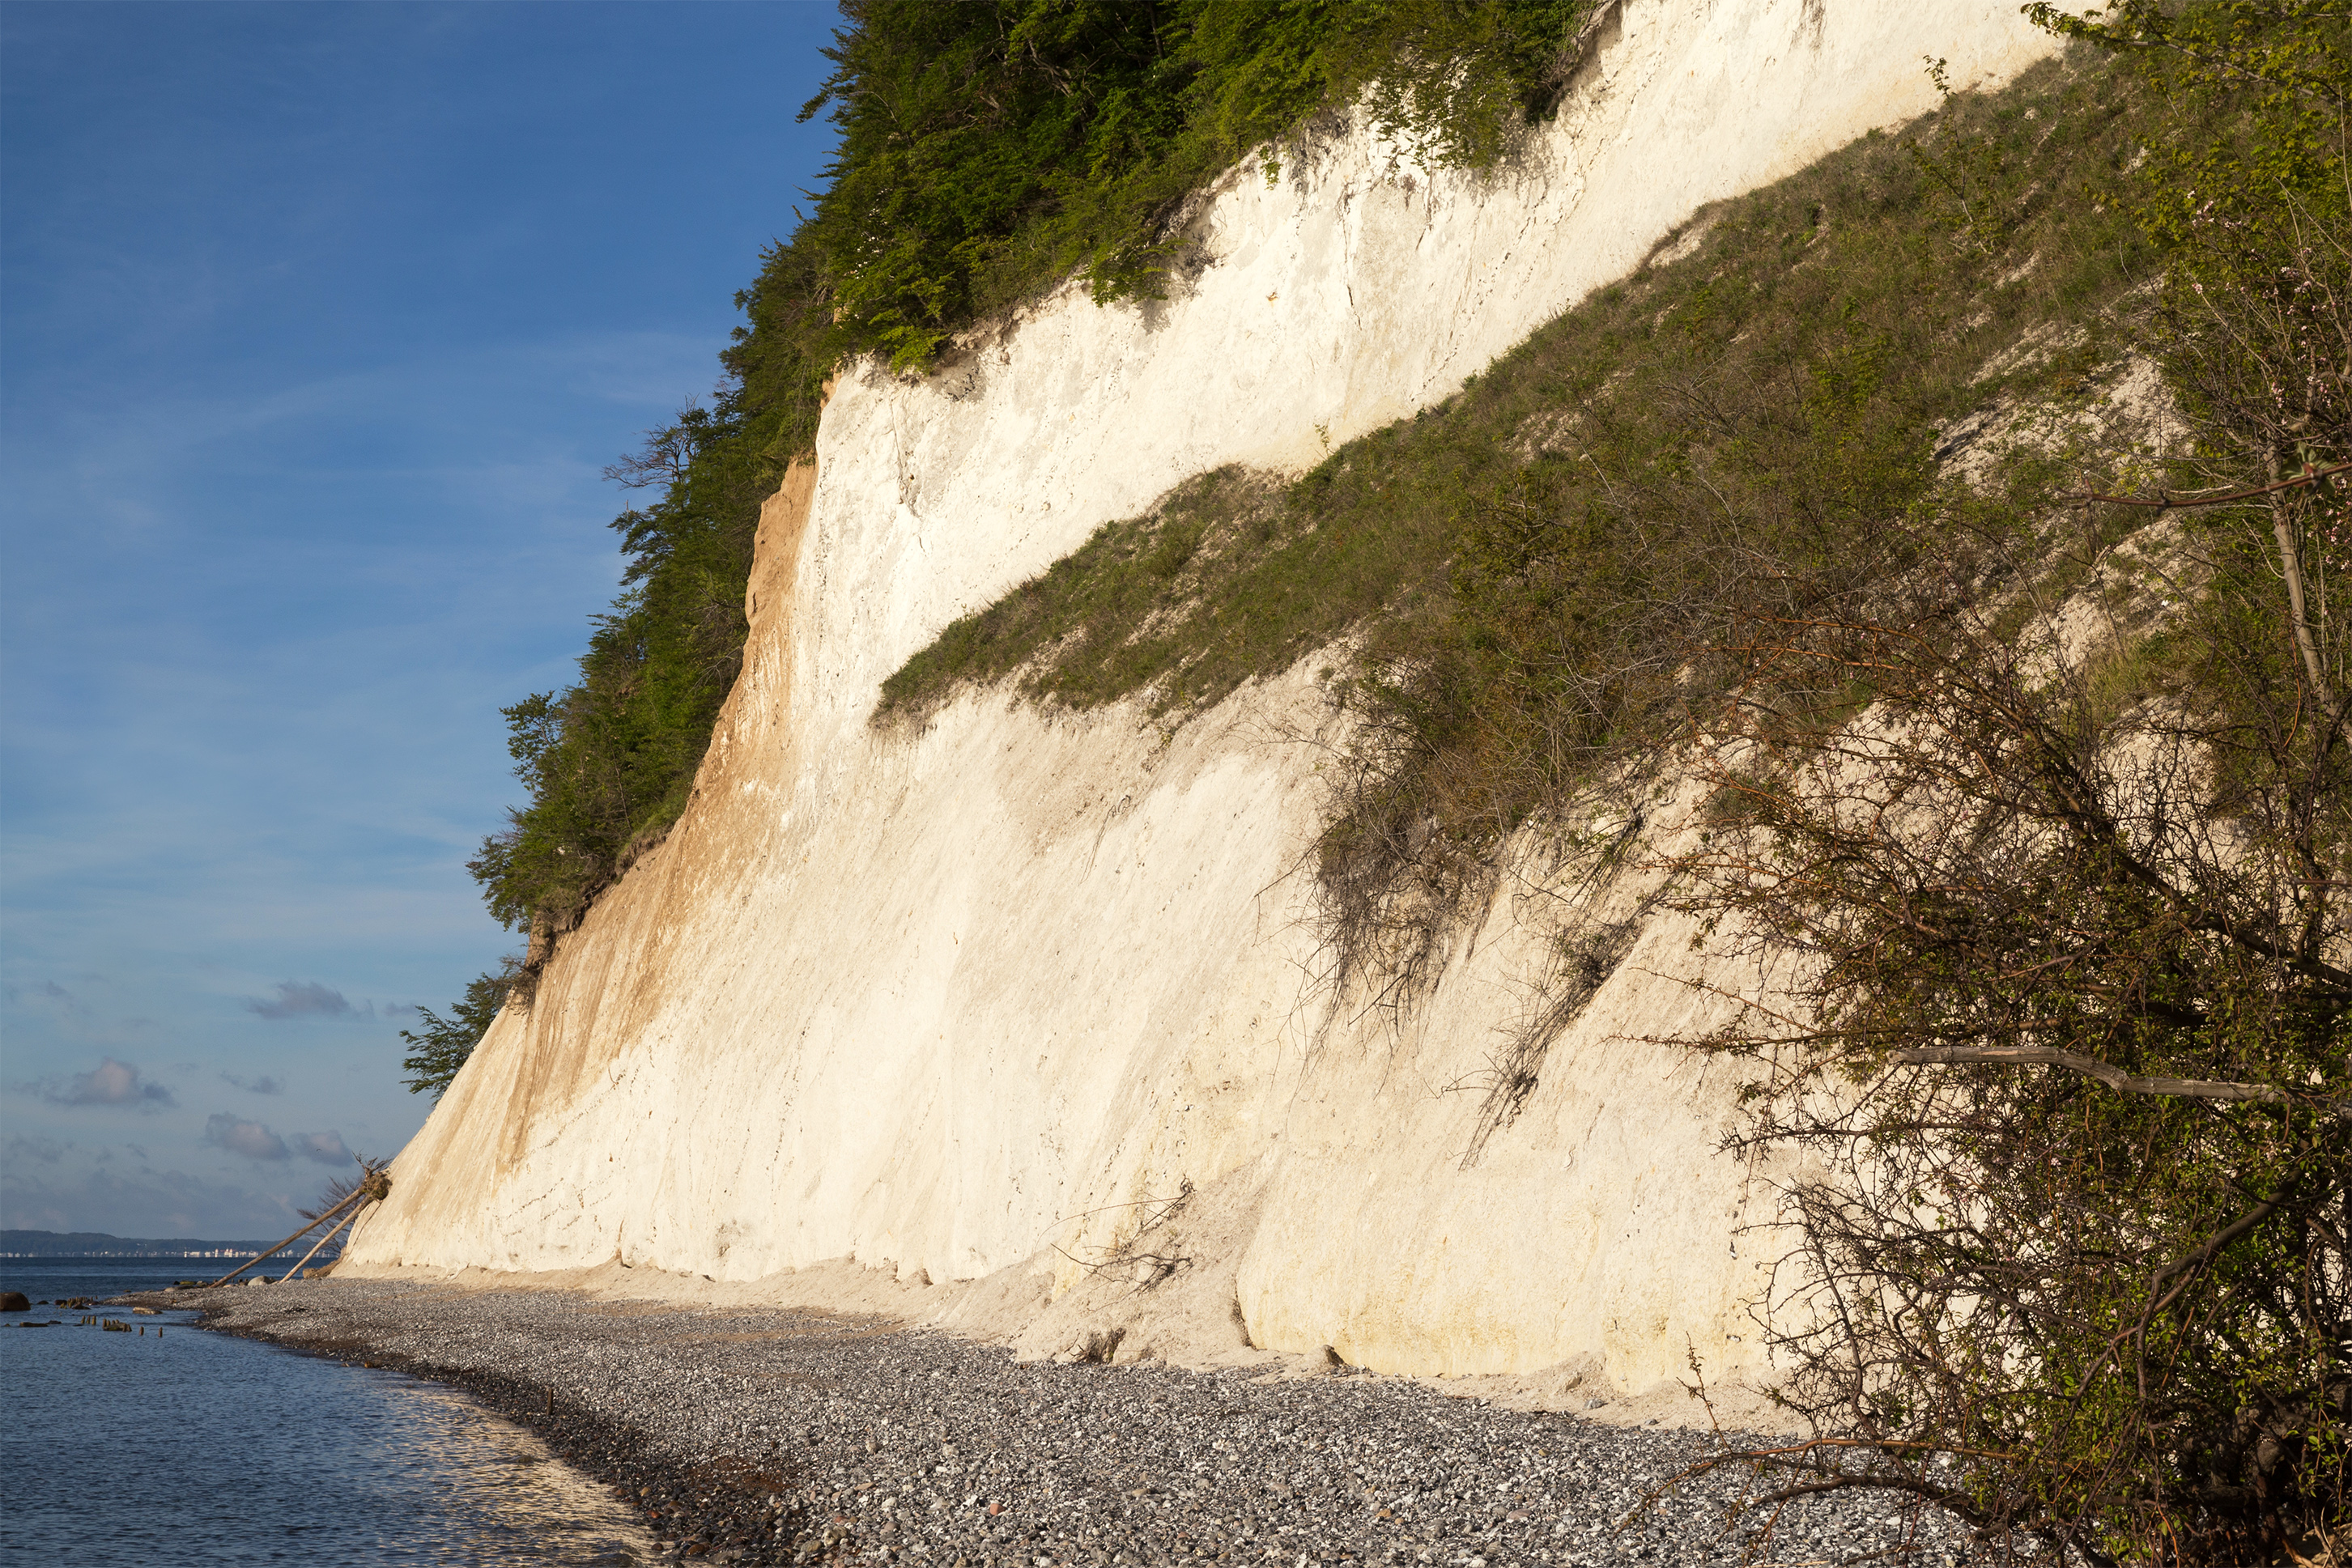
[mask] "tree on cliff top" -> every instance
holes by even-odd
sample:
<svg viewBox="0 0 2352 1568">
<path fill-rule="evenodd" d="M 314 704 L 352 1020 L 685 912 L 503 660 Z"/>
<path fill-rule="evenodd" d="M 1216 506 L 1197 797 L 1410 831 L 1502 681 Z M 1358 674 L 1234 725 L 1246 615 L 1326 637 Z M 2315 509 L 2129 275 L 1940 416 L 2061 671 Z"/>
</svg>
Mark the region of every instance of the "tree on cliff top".
<svg viewBox="0 0 2352 1568">
<path fill-rule="evenodd" d="M 1254 150 L 1279 141 L 1316 113 L 1346 108 L 1362 92 L 1374 122 L 1421 145 L 1433 162 L 1486 168 L 1507 151 L 1517 126 L 1549 110 L 1565 80 L 1568 47 L 1592 0 L 1009 0 L 947 6 L 921 0 L 849 0 L 831 58 L 836 68 L 802 117 L 829 109 L 842 141 L 814 219 L 799 238 L 820 255 L 853 346 L 884 350 L 898 369 L 924 367 L 953 330 L 1075 274 L 1087 278 L 1097 301 L 1156 296 L 1182 244 L 1168 226 L 1188 197 Z"/>
<path fill-rule="evenodd" d="M 468 864 L 497 918 L 535 933 L 530 965 L 678 817 L 738 666 L 747 626 L 742 611 L 759 508 L 792 460 L 812 450 L 825 377 L 845 356 L 879 350 L 901 370 L 920 371 L 954 329 L 1081 272 L 1100 301 L 1156 292 L 1174 243 L 1163 230 L 1186 196 L 1243 155 L 1367 88 L 1373 117 L 1422 141 L 1433 162 L 1485 166 L 1556 96 L 1584 0 L 1003 0 L 949 5 L 924 0 L 850 0 L 830 56 L 836 68 L 804 115 L 829 110 L 842 141 L 813 212 L 735 301 L 747 319 L 721 357 L 724 379 L 709 408 L 689 408 L 612 473 L 654 496 L 614 520 L 628 561 L 619 599 L 595 622 L 572 687 L 529 695 L 505 710 L 516 774 L 530 796 Z"/>
</svg>

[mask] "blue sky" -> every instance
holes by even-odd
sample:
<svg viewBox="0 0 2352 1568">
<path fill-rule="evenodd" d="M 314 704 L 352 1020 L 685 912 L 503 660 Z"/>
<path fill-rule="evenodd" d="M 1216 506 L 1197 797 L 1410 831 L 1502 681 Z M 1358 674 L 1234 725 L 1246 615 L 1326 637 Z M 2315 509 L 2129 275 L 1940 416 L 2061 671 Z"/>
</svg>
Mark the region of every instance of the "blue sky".
<svg viewBox="0 0 2352 1568">
<path fill-rule="evenodd" d="M 830 4 L 667 0 L 656 4 L 10 4 L 0 7 L 0 1227 L 260 1239 L 360 1153 L 395 1153 L 430 1107 L 399 1084 L 407 1008 L 446 1006 L 516 941 L 486 916 L 462 863 L 516 800 L 498 707 L 568 680 L 589 620 L 616 589 L 609 520 L 626 504 L 599 471 L 715 379 L 737 291 L 820 175 L 830 137 L 793 118 L 824 73 Z"/>
</svg>

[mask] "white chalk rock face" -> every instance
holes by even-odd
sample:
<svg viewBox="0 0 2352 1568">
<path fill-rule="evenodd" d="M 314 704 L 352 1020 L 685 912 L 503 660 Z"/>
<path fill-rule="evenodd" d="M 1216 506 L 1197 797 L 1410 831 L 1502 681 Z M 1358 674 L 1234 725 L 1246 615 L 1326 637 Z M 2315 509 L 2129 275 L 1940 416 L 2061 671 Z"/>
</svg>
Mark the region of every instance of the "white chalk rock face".
<svg viewBox="0 0 2352 1568">
<path fill-rule="evenodd" d="M 1332 1012 L 1318 992 L 1308 847 L 1317 823 L 1315 660 L 1165 737 L 1126 708 L 1075 718 L 969 694 L 915 735 L 870 728 L 879 682 L 941 630 L 1191 476 L 1229 462 L 1286 468 L 1434 400 L 1597 286 L 1626 273 L 1698 206 L 1786 174 L 1858 135 L 1933 107 L 1921 54 L 1943 56 L 1960 82 L 2002 79 L 2051 49 L 2005 0 L 1628 0 L 1521 166 L 1492 181 L 1423 172 L 1360 131 L 1264 176 L 1236 170 L 1197 219 L 1210 265 L 1164 303 L 1098 308 L 1074 288 L 965 343 L 943 372 L 918 384 L 854 366 L 825 409 L 814 472 L 798 468 L 762 515 L 745 663 L 680 825 L 562 940 L 531 1009 L 503 1015 L 394 1168 L 393 1195 L 361 1224 L 343 1269 L 564 1270 L 612 1263 L 748 1281 L 845 1257 L 947 1283 L 1046 1259 L 1063 1287 L 1189 1181 L 1206 1223 L 1186 1268 L 1220 1270 L 1231 1300 L 1187 1348 L 1318 1348 L 1381 1370 L 1503 1374 L 1598 1358 L 1611 1383 L 1638 1389 L 1676 1374 L 1695 1346 L 1713 1372 L 1753 1367 L 1744 1309 L 1759 1282 L 1736 1236 L 1756 1197 L 1714 1149 L 1732 1099 L 1695 1056 L 1647 1040 L 1701 1024 L 1685 928 L 1659 918 L 1547 1056 L 1514 1120 L 1476 1140 L 1493 1061 L 1538 995 L 1547 954 L 1502 896 L 1405 1021 Z M 1652 801 L 1652 831 L 1668 831 L 1688 802 Z"/>
</svg>

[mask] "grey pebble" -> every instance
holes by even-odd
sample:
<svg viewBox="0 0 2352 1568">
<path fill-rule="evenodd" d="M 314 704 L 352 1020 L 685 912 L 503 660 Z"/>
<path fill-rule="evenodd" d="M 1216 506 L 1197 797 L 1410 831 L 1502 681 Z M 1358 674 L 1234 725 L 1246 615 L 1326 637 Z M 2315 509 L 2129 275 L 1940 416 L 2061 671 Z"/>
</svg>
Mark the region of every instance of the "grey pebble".
<svg viewBox="0 0 2352 1568">
<path fill-rule="evenodd" d="M 636 1459 L 699 1479 L 656 1525 L 688 1559 L 750 1563 L 893 1563 L 969 1568 L 1168 1563 L 1486 1564 L 1833 1564 L 1907 1559 L 1937 1568 L 1968 1556 L 1967 1535 L 1940 1514 L 1916 1515 L 1885 1495 L 1853 1492 L 1801 1500 L 1780 1511 L 1772 1540 L 1754 1535 L 1769 1509 L 1727 1524 L 1727 1504 L 1772 1489 L 1738 1468 L 1685 1485 L 1637 1513 L 1643 1496 L 1718 1442 L 1704 1432 L 1605 1427 L 1567 1413 L 1517 1413 L 1347 1368 L 1316 1379 L 1255 1383 L 1249 1373 L 1190 1373 L 1157 1364 L 1017 1363 L 1006 1350 L 860 1317 L 779 1309 L 622 1307 L 562 1292 L 447 1293 L 404 1281 L 297 1281 L 259 1297 L 190 1292 L 172 1304 L 205 1306 L 212 1327 L 443 1373 L 516 1381 L 625 1435 Z"/>
</svg>

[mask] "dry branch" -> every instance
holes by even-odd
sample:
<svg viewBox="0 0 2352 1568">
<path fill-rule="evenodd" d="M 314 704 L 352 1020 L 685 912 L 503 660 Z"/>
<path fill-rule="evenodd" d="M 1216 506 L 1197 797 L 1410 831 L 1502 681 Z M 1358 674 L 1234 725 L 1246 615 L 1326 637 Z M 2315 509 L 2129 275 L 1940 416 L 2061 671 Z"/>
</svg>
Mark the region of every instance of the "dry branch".
<svg viewBox="0 0 2352 1568">
<path fill-rule="evenodd" d="M 2252 1083 L 2137 1075 L 2082 1054 L 2046 1047 L 1937 1047 L 1899 1050 L 1892 1053 L 1892 1060 L 1906 1064 L 1947 1065 L 1950 1064 L 2055 1065 L 2089 1076 L 2119 1092 L 2224 1101 L 2255 1101 L 2277 1103 L 2287 1103 L 2291 1097 L 2274 1087 Z"/>
</svg>

